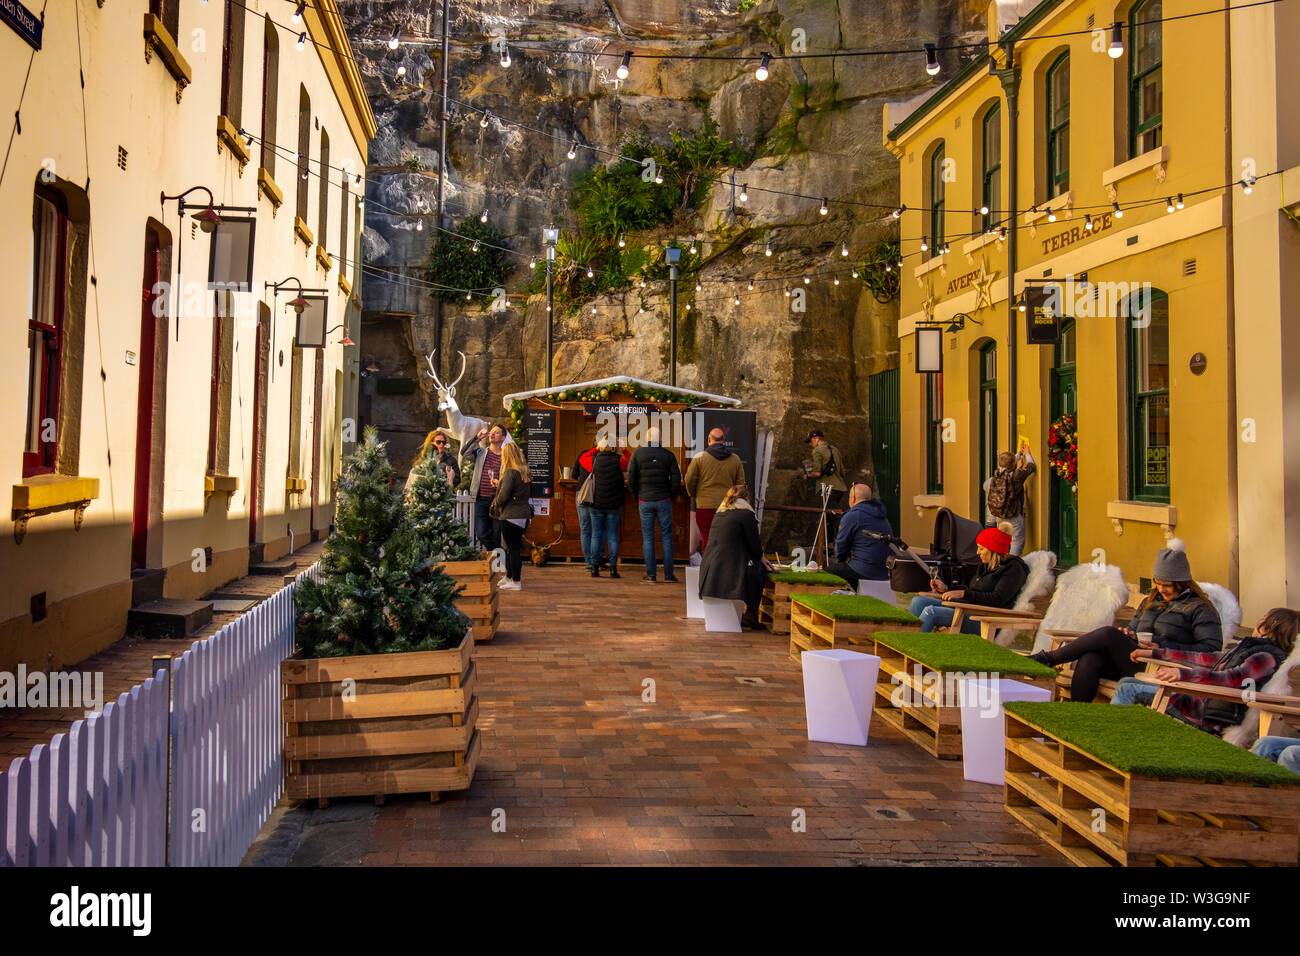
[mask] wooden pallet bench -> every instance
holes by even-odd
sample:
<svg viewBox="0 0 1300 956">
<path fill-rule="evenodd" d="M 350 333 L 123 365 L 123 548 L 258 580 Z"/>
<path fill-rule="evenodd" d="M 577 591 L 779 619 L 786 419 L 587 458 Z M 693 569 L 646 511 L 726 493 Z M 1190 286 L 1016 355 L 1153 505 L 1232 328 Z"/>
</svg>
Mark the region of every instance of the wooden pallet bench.
<svg viewBox="0 0 1300 956">
<path fill-rule="evenodd" d="M 875 632 L 881 630 L 902 630 L 920 627 L 920 619 L 893 605 L 869 596 L 796 593 L 790 596 L 790 657 L 797 662 L 804 651 L 840 648 L 862 651 Z"/>
<path fill-rule="evenodd" d="M 1296 864 L 1300 837 L 1300 776 L 1173 718 L 1141 707 L 1072 702 L 1037 703 L 1017 702 L 1005 704 L 1007 764 L 1005 810 L 1078 866 L 1188 865 L 1205 866 Z"/>
<path fill-rule="evenodd" d="M 944 760 L 962 758 L 961 723 L 957 681 L 965 678 L 1014 679 L 1049 690 L 1055 678 L 1055 670 L 974 635 L 882 631 L 873 633 L 870 646 L 857 647 L 881 658 L 873 714 L 934 756 Z"/>
<path fill-rule="evenodd" d="M 456 607 L 468 616 L 472 624 L 476 643 L 486 643 L 493 639 L 499 624 L 499 586 L 503 576 L 500 572 L 492 572 L 492 558 L 445 563 L 440 567 L 464 589 L 455 601 Z"/>
<path fill-rule="evenodd" d="M 428 792 L 435 801 L 441 792 L 468 789 L 474 774 L 481 744 L 476 728 L 478 709 L 474 660 L 474 634 L 472 628 L 458 647 L 446 650 L 314 659 L 289 658 L 281 664 L 286 796 L 291 799 L 317 799 L 323 807 L 334 797 L 373 796 L 378 804 L 389 794 Z"/>
<path fill-rule="evenodd" d="M 822 571 L 814 572 L 783 570 L 768 573 L 759 609 L 760 622 L 766 624 L 771 633 L 784 635 L 790 633 L 790 597 L 792 593 L 829 594 L 835 590 L 849 587 L 847 582 L 838 576 Z"/>
</svg>

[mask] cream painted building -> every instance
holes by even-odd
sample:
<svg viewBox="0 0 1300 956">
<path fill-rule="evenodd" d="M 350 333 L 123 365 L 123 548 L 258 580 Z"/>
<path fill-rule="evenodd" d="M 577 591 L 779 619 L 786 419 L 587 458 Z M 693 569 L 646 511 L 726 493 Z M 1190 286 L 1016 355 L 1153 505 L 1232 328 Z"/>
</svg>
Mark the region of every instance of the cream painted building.
<svg viewBox="0 0 1300 956">
<path fill-rule="evenodd" d="M 996 454 L 1027 440 L 1041 467 L 1029 482 L 1028 549 L 1050 548 L 1070 564 L 1102 558 L 1121 567 L 1134 586 L 1149 578 L 1154 554 L 1171 534 L 1186 540 L 1196 578 L 1229 586 L 1241 598 L 1247 627 L 1272 605 L 1300 606 L 1300 462 L 1287 435 L 1288 415 L 1300 406 L 1295 367 L 1300 289 L 1300 123 L 1287 91 L 1300 88 L 1300 71 L 1286 46 L 1300 31 L 1300 8 L 1281 3 L 1229 11 L 1192 0 L 1048 1 L 990 3 L 989 47 L 931 95 L 885 108 L 885 142 L 900 159 L 904 266 L 900 326 L 903 537 L 927 542 L 937 507 L 983 519 L 983 483 L 995 466 Z M 1026 289 L 1060 281 L 1067 308 L 1058 343 L 1032 345 L 1018 299 Z M 1077 417 L 1078 482 L 1052 475 L 1047 466 L 1048 428 L 1067 412 Z M 918 329 L 940 344 L 942 373 L 917 373 Z M 1115 23 L 1123 46 L 1110 55 Z"/>
<path fill-rule="evenodd" d="M 84 658 L 121 637 L 134 594 L 193 599 L 246 572 L 250 561 L 273 559 L 328 530 L 348 415 L 355 409 L 356 350 L 340 343 L 359 327 L 359 202 L 374 121 L 333 0 L 311 0 L 300 23 L 284 0 L 214 0 L 206 5 L 178 0 L 73 0 L 48 5 L 40 37 L 19 6 L 7 3 L 0 24 L 0 78 L 6 117 L 21 116 L 0 181 L 0 218 L 6 223 L 0 277 L 10 290 L 0 418 L 0 475 L 12 491 L 11 532 L 0 541 L 0 668 L 61 666 Z M 302 348 L 296 339 L 300 290 L 305 309 Z M 209 201 L 221 223 L 208 232 Z M 210 282 L 248 283 L 218 291 Z"/>
</svg>

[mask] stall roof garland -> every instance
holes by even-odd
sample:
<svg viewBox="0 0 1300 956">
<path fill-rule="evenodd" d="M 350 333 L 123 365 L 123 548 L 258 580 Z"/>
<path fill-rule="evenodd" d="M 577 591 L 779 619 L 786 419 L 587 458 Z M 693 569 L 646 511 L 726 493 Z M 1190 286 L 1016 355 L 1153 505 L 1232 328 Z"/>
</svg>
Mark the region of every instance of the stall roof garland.
<svg viewBox="0 0 1300 956">
<path fill-rule="evenodd" d="M 509 394 L 503 397 L 503 406 L 510 411 L 510 427 L 513 438 L 518 442 L 524 441 L 523 409 L 528 398 L 552 398 L 559 402 L 570 401 L 597 402 L 608 399 L 612 395 L 626 395 L 638 401 L 677 403 L 691 407 L 712 401 L 723 405 L 738 406 L 742 402 L 734 398 L 669 386 L 625 376 L 619 376 L 568 385 Z"/>
</svg>

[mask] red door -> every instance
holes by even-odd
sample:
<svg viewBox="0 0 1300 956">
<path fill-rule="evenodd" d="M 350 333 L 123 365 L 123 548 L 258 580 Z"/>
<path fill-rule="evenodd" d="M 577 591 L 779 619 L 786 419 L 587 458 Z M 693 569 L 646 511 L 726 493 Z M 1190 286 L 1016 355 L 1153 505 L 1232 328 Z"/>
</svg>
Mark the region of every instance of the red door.
<svg viewBox="0 0 1300 956">
<path fill-rule="evenodd" d="M 158 286 L 161 276 L 161 251 L 157 237 L 152 230 L 146 229 L 145 250 L 142 289 L 142 310 L 139 354 L 137 359 L 139 372 L 133 511 L 132 518 L 132 570 L 148 567 L 148 532 L 152 478 L 152 448 L 154 417 L 155 356 L 157 323 L 156 306 L 160 312 L 165 303 L 159 303 Z"/>
</svg>

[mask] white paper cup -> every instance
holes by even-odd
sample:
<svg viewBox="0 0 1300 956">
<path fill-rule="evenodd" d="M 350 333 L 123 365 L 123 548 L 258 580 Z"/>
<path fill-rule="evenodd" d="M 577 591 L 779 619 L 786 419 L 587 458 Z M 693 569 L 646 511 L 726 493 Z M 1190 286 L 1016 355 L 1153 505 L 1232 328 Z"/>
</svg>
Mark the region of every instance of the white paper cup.
<svg viewBox="0 0 1300 956">
<path fill-rule="evenodd" d="M 1140 643 L 1153 642 L 1154 637 L 1154 633 L 1150 631 L 1141 631 L 1137 633 L 1137 637 Z"/>
<path fill-rule="evenodd" d="M 571 467 L 562 467 L 562 477 L 566 480 L 571 479 Z"/>
</svg>

